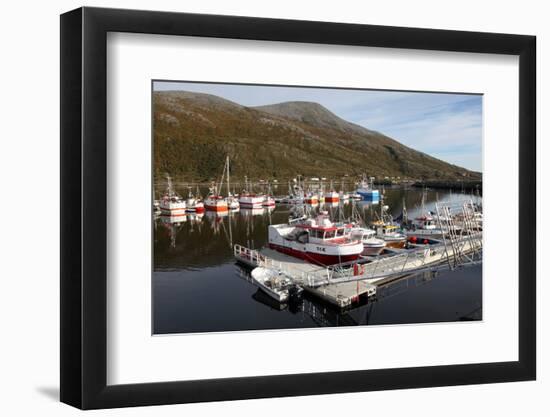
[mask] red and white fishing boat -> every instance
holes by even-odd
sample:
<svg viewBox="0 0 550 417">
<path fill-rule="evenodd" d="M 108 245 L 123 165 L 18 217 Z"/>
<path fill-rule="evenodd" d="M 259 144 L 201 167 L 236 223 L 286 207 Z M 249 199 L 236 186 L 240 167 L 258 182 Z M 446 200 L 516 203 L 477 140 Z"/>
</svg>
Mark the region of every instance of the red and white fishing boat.
<svg viewBox="0 0 550 417">
<path fill-rule="evenodd" d="M 174 191 L 170 175 L 167 175 L 167 187 L 166 191 L 159 204 L 160 210 L 163 215 L 176 216 L 182 216 L 186 214 L 186 201 L 184 200 Z"/>
<path fill-rule="evenodd" d="M 324 196 L 324 199 L 325 203 L 330 203 L 339 202 L 340 200 L 340 195 L 333 187 L 331 182 L 331 184 L 330 191 L 326 192 Z"/>
<path fill-rule="evenodd" d="M 210 187 L 209 194 L 204 202 L 205 209 L 208 211 L 219 212 L 226 212 L 230 209 L 233 210 L 239 208 L 239 202 L 232 196 L 230 191 L 229 170 L 229 156 L 227 156 L 219 185 L 214 184 Z M 227 174 L 227 198 L 222 196 L 221 191 L 224 179 Z"/>
<path fill-rule="evenodd" d="M 305 203 L 311 205 L 315 205 L 319 203 L 319 196 L 315 193 L 309 192 L 311 193 L 307 193 L 305 197 Z"/>
<path fill-rule="evenodd" d="M 229 210 L 227 199 L 217 194 L 215 186 L 210 189 L 210 193 L 206 198 L 204 202 L 204 206 L 207 211 L 224 212 Z"/>
<path fill-rule="evenodd" d="M 242 208 L 261 208 L 265 199 L 265 196 L 246 192 L 242 192 L 239 197 L 239 203 Z"/>
<path fill-rule="evenodd" d="M 250 191 L 250 187 L 250 183 L 249 185 L 246 175 L 245 178 L 245 188 L 239 196 L 238 202 L 242 208 L 247 208 L 251 209 L 256 208 L 261 208 L 266 196 L 262 194 L 256 194 Z"/>
<path fill-rule="evenodd" d="M 323 265 L 330 265 L 352 261 L 359 258 L 364 249 L 363 244 L 360 240 L 352 238 L 350 234 L 353 226 L 349 224 L 337 225 L 331 222 L 326 211 L 322 211 L 316 218 L 303 217 L 292 221 L 287 224 L 272 225 L 268 227 L 268 236 L 270 248 L 294 257 L 300 258 L 312 263 Z"/>
<path fill-rule="evenodd" d="M 275 201 L 274 197 L 270 195 L 266 195 L 262 204 L 263 207 L 275 207 L 276 204 Z"/>
<path fill-rule="evenodd" d="M 198 188 L 196 197 L 189 189 L 189 194 L 187 199 L 186 202 L 186 208 L 187 212 L 196 213 L 203 213 L 205 210 L 204 204 L 201 199 L 198 192 Z"/>
</svg>

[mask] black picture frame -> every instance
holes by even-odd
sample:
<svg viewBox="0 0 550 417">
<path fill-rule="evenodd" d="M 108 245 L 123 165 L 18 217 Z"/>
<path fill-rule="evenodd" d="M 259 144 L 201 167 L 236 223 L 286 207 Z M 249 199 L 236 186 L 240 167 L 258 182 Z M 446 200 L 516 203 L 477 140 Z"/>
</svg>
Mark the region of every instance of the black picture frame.
<svg viewBox="0 0 550 417">
<path fill-rule="evenodd" d="M 290 396 L 532 380 L 536 378 L 536 116 L 536 38 L 532 36 L 289 20 L 96 8 L 84 7 L 61 15 L 61 309 L 61 401 L 79 408 L 88 409 Z M 107 386 L 107 304 L 106 242 L 107 236 L 107 122 L 106 99 L 107 94 L 106 51 L 108 32 L 120 32 L 328 44 L 516 55 L 519 59 L 519 214 L 521 221 L 519 255 L 519 361 L 507 362 L 334 372 L 118 385 Z"/>
</svg>

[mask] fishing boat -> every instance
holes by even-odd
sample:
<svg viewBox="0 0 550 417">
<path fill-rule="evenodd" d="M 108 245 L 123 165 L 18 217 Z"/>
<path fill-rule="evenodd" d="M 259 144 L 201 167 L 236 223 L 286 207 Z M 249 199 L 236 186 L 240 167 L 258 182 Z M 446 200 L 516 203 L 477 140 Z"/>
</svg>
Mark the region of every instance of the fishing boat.
<svg viewBox="0 0 550 417">
<path fill-rule="evenodd" d="M 264 199 L 262 203 L 262 207 L 275 207 L 276 203 L 275 204 L 275 199 L 270 195 L 269 194 L 265 196 Z"/>
<path fill-rule="evenodd" d="M 407 236 L 424 237 L 438 238 L 442 237 L 444 233 L 438 226 L 434 217 L 430 214 L 425 214 L 415 218 L 410 228 L 406 232 Z"/>
<path fill-rule="evenodd" d="M 376 236 L 377 236 L 385 241 L 387 247 L 396 248 L 404 248 L 406 244 L 407 240 L 407 236 L 400 232 L 399 226 L 393 224 L 387 223 L 380 221 L 376 221 L 372 223 L 372 225 L 376 232 Z"/>
<path fill-rule="evenodd" d="M 159 204 L 160 209 L 162 214 L 173 216 L 182 216 L 186 214 L 186 202 L 174 191 L 172 182 L 171 177 L 167 174 L 167 187 L 166 191 Z"/>
<path fill-rule="evenodd" d="M 241 193 L 238 200 L 240 207 L 245 208 L 253 209 L 254 208 L 261 208 L 263 203 L 265 199 L 265 196 L 261 194 L 256 194 L 251 192 L 247 177 L 245 175 L 245 189 Z"/>
<path fill-rule="evenodd" d="M 339 202 L 340 200 L 340 194 L 336 191 L 334 189 L 331 182 L 331 190 L 325 193 L 324 195 L 324 199 L 325 203 L 330 203 Z"/>
<path fill-rule="evenodd" d="M 303 205 L 305 201 L 304 196 L 304 192 L 300 185 L 296 183 L 292 187 L 289 181 L 289 194 L 279 200 L 281 204 L 296 205 Z"/>
<path fill-rule="evenodd" d="M 316 193 L 312 192 L 308 192 L 310 193 L 306 193 L 305 198 L 305 203 L 311 205 L 315 205 L 319 203 L 319 197 Z"/>
<path fill-rule="evenodd" d="M 330 221 L 327 211 L 322 211 L 314 218 L 304 216 L 300 218 L 291 220 L 286 224 L 272 225 L 268 226 L 268 239 L 269 247 L 282 253 L 321 265 L 331 265 L 355 260 L 359 258 L 364 249 L 362 242 L 350 236 L 352 225 L 348 224 L 335 224 Z"/>
<path fill-rule="evenodd" d="M 213 186 L 209 188 L 209 193 L 204 202 L 204 206 L 207 211 L 220 212 L 227 212 L 229 209 L 227 199 L 218 194 L 217 187 Z"/>
<path fill-rule="evenodd" d="M 204 202 L 205 209 L 208 211 L 221 212 L 227 212 L 230 208 L 233 209 L 238 208 L 239 202 L 232 197 L 230 189 L 229 172 L 229 156 L 227 156 L 223 171 L 222 172 L 222 176 L 219 184 L 212 184 L 209 190 L 209 194 Z M 224 179 L 226 177 L 227 185 L 227 193 L 228 197 L 222 197 L 221 192 Z"/>
<path fill-rule="evenodd" d="M 244 192 L 240 194 L 238 201 L 241 208 L 247 208 L 251 209 L 255 208 L 261 208 L 265 199 L 265 196 L 252 193 Z"/>
<path fill-rule="evenodd" d="M 328 203 L 335 203 L 339 202 L 340 198 L 340 196 L 338 192 L 334 191 L 330 191 L 326 193 L 325 194 L 325 202 Z"/>
<path fill-rule="evenodd" d="M 280 272 L 274 269 L 261 267 L 257 267 L 251 271 L 251 276 L 254 283 L 269 296 L 279 302 L 284 302 L 288 300 L 291 293 L 296 293 L 293 289 L 295 286 L 292 280 Z"/>
<path fill-rule="evenodd" d="M 194 195 L 193 194 L 190 187 L 189 188 L 189 192 L 188 197 L 186 201 L 186 211 L 192 213 L 203 213 L 205 210 L 204 203 L 203 203 L 197 188 L 197 193 L 198 194 Z"/>
<path fill-rule="evenodd" d="M 300 205 L 304 204 L 304 198 L 301 196 L 291 195 L 286 196 L 280 199 L 281 204 L 296 205 Z"/>
<path fill-rule="evenodd" d="M 341 184 L 341 188 L 339 194 L 340 200 L 345 201 L 349 201 L 350 197 L 351 199 L 351 195 L 349 192 L 345 191 L 345 184 L 343 180 L 342 180 Z"/>
<path fill-rule="evenodd" d="M 370 224 L 376 232 L 376 236 L 385 241 L 387 247 L 398 248 L 404 248 L 407 242 L 407 236 L 400 231 L 400 227 L 394 222 L 392 217 L 388 212 L 389 206 L 382 204 L 380 206 L 380 211 L 379 218 Z"/>
<path fill-rule="evenodd" d="M 385 240 L 376 237 L 376 232 L 369 228 L 357 227 L 351 228 L 351 237 L 356 238 L 362 242 L 364 248 L 363 255 L 372 256 L 377 256 L 383 251 L 386 246 Z"/>
<path fill-rule="evenodd" d="M 341 191 L 339 195 L 341 200 L 343 200 L 345 201 L 350 199 L 351 197 L 350 193 L 342 191 Z"/>
<path fill-rule="evenodd" d="M 360 196 L 363 200 L 372 201 L 377 201 L 380 199 L 380 195 L 379 190 L 374 189 L 372 179 L 369 184 L 368 176 L 364 175 L 360 184 L 355 193 Z"/>
</svg>

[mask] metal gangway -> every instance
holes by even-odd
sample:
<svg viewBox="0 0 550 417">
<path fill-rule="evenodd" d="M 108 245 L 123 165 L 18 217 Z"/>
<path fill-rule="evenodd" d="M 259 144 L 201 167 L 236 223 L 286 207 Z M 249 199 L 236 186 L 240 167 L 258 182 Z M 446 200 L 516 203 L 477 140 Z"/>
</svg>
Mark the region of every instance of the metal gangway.
<svg viewBox="0 0 550 417">
<path fill-rule="evenodd" d="M 477 205 L 470 199 L 465 201 L 443 202 L 437 202 L 435 206 L 436 208 L 436 222 L 443 233 L 442 241 L 445 246 L 447 257 L 447 262 L 450 269 L 454 269 L 465 264 L 473 264 L 481 262 L 482 256 L 482 213 Z"/>
</svg>

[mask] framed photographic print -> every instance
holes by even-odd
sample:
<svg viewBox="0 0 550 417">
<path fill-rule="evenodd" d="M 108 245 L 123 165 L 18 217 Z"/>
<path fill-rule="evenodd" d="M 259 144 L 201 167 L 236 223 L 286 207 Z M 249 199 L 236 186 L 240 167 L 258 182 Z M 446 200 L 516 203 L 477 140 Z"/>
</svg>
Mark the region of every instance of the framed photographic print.
<svg viewBox="0 0 550 417">
<path fill-rule="evenodd" d="M 535 38 L 531 36 L 144 11 L 82 8 L 61 15 L 61 401 L 85 409 L 531 380 L 536 376 L 535 257 Z"/>
</svg>

